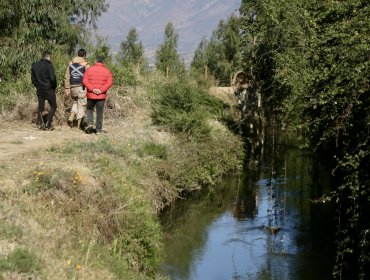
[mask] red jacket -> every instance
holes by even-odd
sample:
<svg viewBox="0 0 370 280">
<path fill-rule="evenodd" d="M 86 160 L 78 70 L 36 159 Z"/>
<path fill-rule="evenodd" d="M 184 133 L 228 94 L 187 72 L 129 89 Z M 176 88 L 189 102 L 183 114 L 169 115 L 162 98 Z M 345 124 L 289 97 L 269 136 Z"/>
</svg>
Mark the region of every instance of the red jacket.
<svg viewBox="0 0 370 280">
<path fill-rule="evenodd" d="M 106 99 L 106 94 L 108 90 L 112 85 L 112 74 L 108 68 L 102 63 L 96 62 L 93 66 L 89 67 L 85 72 L 83 78 L 83 83 L 87 90 L 87 99 Z M 100 89 L 101 94 L 97 94 L 93 93 L 93 89 Z"/>
</svg>

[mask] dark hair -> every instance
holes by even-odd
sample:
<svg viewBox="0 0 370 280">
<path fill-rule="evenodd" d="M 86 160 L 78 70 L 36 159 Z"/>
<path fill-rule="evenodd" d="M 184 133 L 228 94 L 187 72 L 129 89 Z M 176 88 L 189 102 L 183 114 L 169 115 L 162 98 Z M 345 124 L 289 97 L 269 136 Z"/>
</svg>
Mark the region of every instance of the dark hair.
<svg viewBox="0 0 370 280">
<path fill-rule="evenodd" d="M 86 50 L 82 48 L 78 50 L 78 56 L 81 57 L 85 57 L 86 55 Z"/>
<path fill-rule="evenodd" d="M 46 59 L 47 58 L 51 56 L 51 52 L 49 51 L 44 51 L 42 55 L 42 58 Z"/>
<path fill-rule="evenodd" d="M 96 56 L 96 62 L 103 63 L 104 61 L 104 57 L 102 56 Z"/>
</svg>

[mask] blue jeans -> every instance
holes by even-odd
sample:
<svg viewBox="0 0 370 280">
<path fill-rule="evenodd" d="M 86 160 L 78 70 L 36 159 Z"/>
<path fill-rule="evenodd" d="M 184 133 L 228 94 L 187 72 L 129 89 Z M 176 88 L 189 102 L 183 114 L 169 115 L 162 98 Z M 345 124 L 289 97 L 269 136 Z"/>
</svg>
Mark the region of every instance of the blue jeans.
<svg viewBox="0 0 370 280">
<path fill-rule="evenodd" d="M 93 125 L 93 115 L 94 109 L 96 106 L 96 132 L 100 132 L 102 131 L 103 119 L 103 114 L 105 101 L 104 99 L 102 100 L 88 99 L 86 109 L 87 107 L 87 121 L 88 125 Z"/>
</svg>

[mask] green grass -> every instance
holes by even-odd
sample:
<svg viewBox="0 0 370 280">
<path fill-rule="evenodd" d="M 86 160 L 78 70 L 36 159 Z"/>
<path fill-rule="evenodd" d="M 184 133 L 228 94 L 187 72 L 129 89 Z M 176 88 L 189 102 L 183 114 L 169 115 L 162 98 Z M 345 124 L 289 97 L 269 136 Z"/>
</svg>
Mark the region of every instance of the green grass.
<svg viewBox="0 0 370 280">
<path fill-rule="evenodd" d="M 7 240 L 13 240 L 21 238 L 23 234 L 22 228 L 16 225 L 4 220 L 0 220 L 0 239 Z"/>
<path fill-rule="evenodd" d="M 39 260 L 35 254 L 24 248 L 18 247 L 7 256 L 6 258 L 2 257 L 0 259 L 0 271 L 9 271 L 21 273 L 30 273 L 37 272 L 41 270 L 41 264 Z"/>
<path fill-rule="evenodd" d="M 167 149 L 165 145 L 161 144 L 157 144 L 153 142 L 145 142 L 137 151 L 137 152 L 140 157 L 149 156 L 153 156 L 154 158 L 163 159 L 167 159 L 168 155 Z"/>
</svg>

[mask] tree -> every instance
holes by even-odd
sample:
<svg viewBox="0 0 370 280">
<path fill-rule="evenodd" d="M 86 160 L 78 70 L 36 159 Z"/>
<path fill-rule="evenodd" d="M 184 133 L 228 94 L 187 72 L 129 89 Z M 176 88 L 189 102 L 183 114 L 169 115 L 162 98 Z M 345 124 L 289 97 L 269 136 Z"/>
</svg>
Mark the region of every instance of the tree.
<svg viewBox="0 0 370 280">
<path fill-rule="evenodd" d="M 117 55 L 117 60 L 123 65 L 129 64 L 134 65 L 139 65 L 143 62 L 144 58 L 144 48 L 142 44 L 142 42 L 137 42 L 138 40 L 138 36 L 137 32 L 135 28 L 131 28 L 128 33 L 126 41 L 122 41 L 120 46 L 120 50 Z"/>
<path fill-rule="evenodd" d="M 5 79 L 10 79 L 15 78 L 29 70 L 29 64 L 39 57 L 42 49 L 46 49 L 61 50 L 67 52 L 72 52 L 77 43 L 81 42 L 81 34 L 86 31 L 89 26 L 94 26 L 97 18 L 107 7 L 104 0 L 91 0 L 87 1 L 77 0 L 72 1 L 66 0 L 57 1 L 45 0 L 22 0 L 18 1 L 2 0 L 0 12 L 0 67 Z"/>
<path fill-rule="evenodd" d="M 174 28 L 171 22 L 166 25 L 164 36 L 164 41 L 163 43 L 156 52 L 156 68 L 167 76 L 172 75 L 183 75 L 185 72 L 185 65 L 180 61 L 180 57 L 177 51 L 178 34 L 175 33 Z"/>
<path fill-rule="evenodd" d="M 205 37 L 204 37 L 198 46 L 198 47 L 195 51 L 193 59 L 190 66 L 190 70 L 192 74 L 192 75 L 196 76 L 204 74 L 204 75 L 207 80 L 208 76 L 208 60 L 207 53 L 209 42 Z"/>
<path fill-rule="evenodd" d="M 210 41 L 203 39 L 196 50 L 191 66 L 191 72 L 204 73 L 205 69 L 217 80 L 220 85 L 229 86 L 233 74 L 239 70 L 241 65 L 240 44 L 240 22 L 239 18 L 232 14 L 227 21 L 221 20 L 218 25 L 217 29 L 212 34 Z"/>
</svg>

